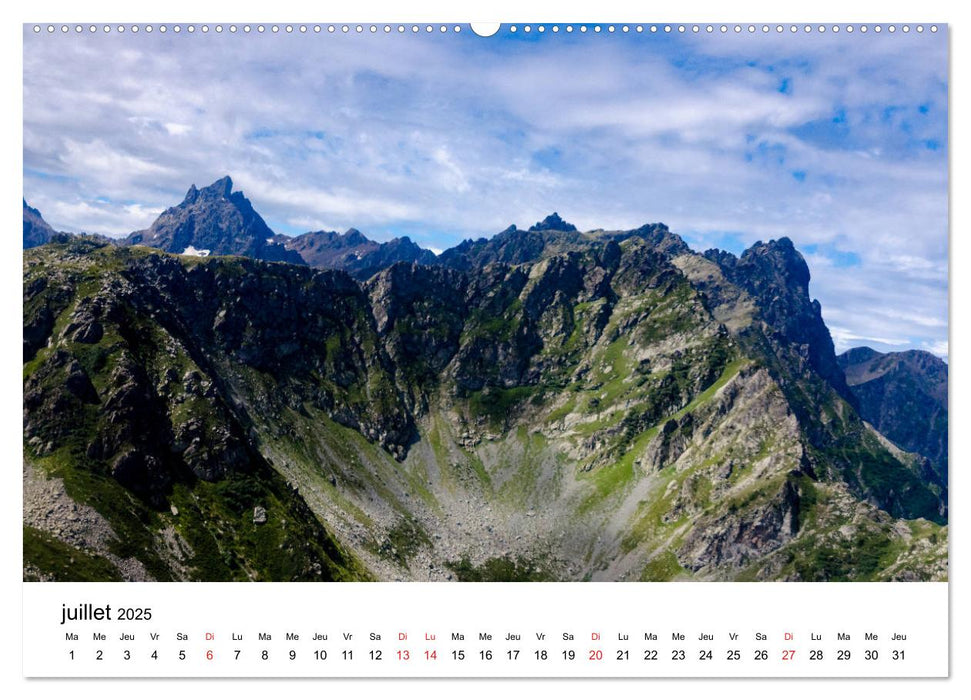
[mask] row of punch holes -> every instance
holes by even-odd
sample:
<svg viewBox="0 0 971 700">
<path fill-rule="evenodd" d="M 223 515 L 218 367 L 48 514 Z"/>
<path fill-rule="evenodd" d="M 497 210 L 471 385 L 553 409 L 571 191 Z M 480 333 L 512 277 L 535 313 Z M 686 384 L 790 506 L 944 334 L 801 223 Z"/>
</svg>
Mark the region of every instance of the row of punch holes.
<svg viewBox="0 0 971 700">
<path fill-rule="evenodd" d="M 782 24 L 742 25 L 682 25 L 589 25 L 585 24 L 575 25 L 512 25 L 506 29 L 511 33 L 588 33 L 600 34 L 623 33 L 737 33 L 761 34 L 778 33 L 869 33 L 924 32 L 925 25 L 809 25 Z M 234 25 L 178 25 L 85 25 L 33 25 L 33 33 L 75 32 L 132 33 L 144 32 L 203 33 L 273 33 L 372 33 L 447 33 L 464 31 L 460 25 L 402 25 L 349 24 L 335 25 Z M 938 31 L 937 24 L 926 27 L 932 34 Z"/>
</svg>

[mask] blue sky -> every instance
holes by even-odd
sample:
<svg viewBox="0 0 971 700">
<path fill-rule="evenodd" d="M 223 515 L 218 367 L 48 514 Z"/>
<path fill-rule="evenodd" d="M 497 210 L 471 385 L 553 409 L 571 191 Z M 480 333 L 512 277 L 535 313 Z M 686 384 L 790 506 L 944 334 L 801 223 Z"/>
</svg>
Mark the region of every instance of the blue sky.
<svg viewBox="0 0 971 700">
<path fill-rule="evenodd" d="M 24 29 L 24 196 L 57 228 L 120 235 L 149 226 L 161 210 L 180 201 L 190 183 L 202 186 L 228 173 L 275 230 L 284 233 L 355 227 L 379 241 L 403 234 L 439 251 L 466 238 L 492 235 L 512 223 L 526 227 L 554 210 L 581 228 L 628 228 L 662 220 L 697 249 L 718 246 L 737 253 L 756 241 L 788 235 L 806 256 L 814 278 L 811 286 L 840 350 L 861 343 L 885 350 L 918 347 L 947 356 L 947 37 L 938 34 L 693 34 L 521 31 L 485 39 L 466 32 L 441 34 L 187 34 L 36 35 Z"/>
</svg>

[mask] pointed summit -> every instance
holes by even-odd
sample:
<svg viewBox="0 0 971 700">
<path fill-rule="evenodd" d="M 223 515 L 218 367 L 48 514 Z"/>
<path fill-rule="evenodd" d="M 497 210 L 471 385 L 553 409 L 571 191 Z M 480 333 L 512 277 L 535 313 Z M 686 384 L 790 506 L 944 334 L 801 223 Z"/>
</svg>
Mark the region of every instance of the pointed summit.
<svg viewBox="0 0 971 700">
<path fill-rule="evenodd" d="M 225 176 L 206 187 L 199 189 L 192 185 L 181 203 L 163 212 L 149 229 L 131 234 L 125 241 L 129 244 L 147 245 L 180 255 L 195 251 L 213 255 L 242 255 L 259 259 L 304 264 L 298 253 L 288 250 L 281 244 L 274 241 L 275 235 L 242 192 L 232 192 L 233 184 L 230 176 Z"/>
<path fill-rule="evenodd" d="M 226 175 L 202 190 L 202 194 L 204 194 L 226 198 L 228 198 L 232 192 L 233 183 L 230 177 Z"/>
<path fill-rule="evenodd" d="M 528 231 L 549 231 L 576 232 L 577 228 L 573 225 L 565 221 L 559 216 L 556 211 L 541 221 L 530 227 Z"/>
<path fill-rule="evenodd" d="M 359 246 L 365 246 L 370 242 L 357 228 L 349 228 L 343 235 L 343 245 L 348 247 Z"/>
</svg>

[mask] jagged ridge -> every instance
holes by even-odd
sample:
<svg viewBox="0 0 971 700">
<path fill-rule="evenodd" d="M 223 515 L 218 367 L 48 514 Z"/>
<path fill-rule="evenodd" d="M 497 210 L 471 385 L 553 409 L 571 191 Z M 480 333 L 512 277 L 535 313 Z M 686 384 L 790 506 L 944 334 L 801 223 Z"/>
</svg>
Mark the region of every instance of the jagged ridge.
<svg viewBox="0 0 971 700">
<path fill-rule="evenodd" d="M 740 258 L 694 254 L 661 224 L 626 232 L 510 231 L 441 256 L 436 267 L 398 263 L 379 272 L 362 286 L 342 272 L 319 272 L 240 259 L 204 260 L 112 249 L 82 240 L 42 250 L 25 261 L 25 378 L 28 454 L 41 463 L 63 453 L 62 441 L 81 441 L 91 463 L 63 468 L 106 470 L 156 509 L 173 498 L 180 468 L 202 482 L 223 483 L 245 452 L 288 478 L 325 527 L 380 577 L 444 577 L 450 566 L 457 576 L 492 559 L 532 561 L 534 570 L 554 578 L 941 578 L 946 565 L 946 508 L 941 495 L 867 431 L 831 370 L 836 360 L 817 305 L 807 297 L 808 267 L 787 240 L 759 244 Z M 110 438 L 116 424 L 137 425 L 134 420 L 113 418 L 98 383 L 118 384 L 114 356 L 121 354 L 144 376 L 137 404 L 155 405 L 165 430 L 143 445 Z M 166 358 L 174 354 L 191 360 L 209 393 L 187 413 L 175 408 Z M 233 425 L 202 458 L 179 435 L 192 436 L 191 414 L 215 404 Z M 57 402 L 87 404 L 103 424 L 63 422 Z M 920 550 L 916 540 L 931 534 L 943 545 Z M 146 333 L 163 352 L 139 353 Z"/>
</svg>

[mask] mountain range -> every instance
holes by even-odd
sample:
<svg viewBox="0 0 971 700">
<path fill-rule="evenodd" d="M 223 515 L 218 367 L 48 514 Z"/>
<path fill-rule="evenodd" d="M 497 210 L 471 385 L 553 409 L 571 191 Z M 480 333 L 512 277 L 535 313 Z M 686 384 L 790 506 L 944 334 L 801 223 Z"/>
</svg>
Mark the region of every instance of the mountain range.
<svg viewBox="0 0 971 700">
<path fill-rule="evenodd" d="M 226 177 L 164 212 L 151 227 L 116 245 L 84 236 L 64 237 L 24 252 L 25 579 L 351 580 L 942 580 L 947 578 L 946 364 L 859 349 L 837 356 L 819 304 L 809 297 L 810 268 L 788 238 L 756 243 L 739 256 L 716 250 L 695 252 L 662 223 L 625 231 L 579 231 L 555 213 L 533 226 L 461 243 L 437 256 L 404 238 L 378 244 L 355 231 L 276 236 Z"/>
</svg>

